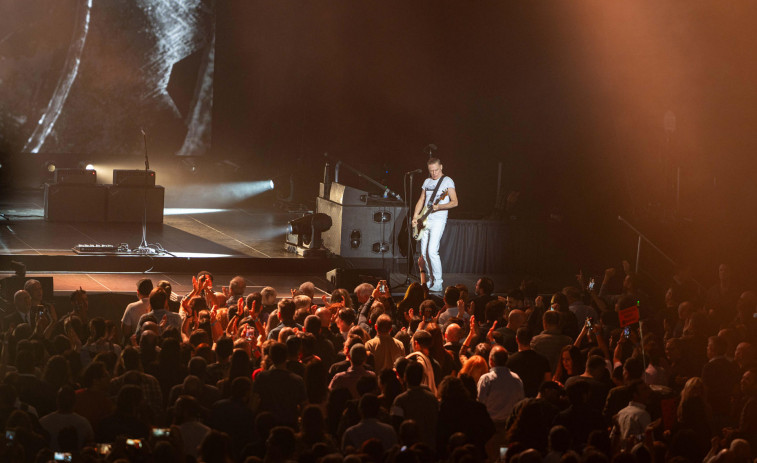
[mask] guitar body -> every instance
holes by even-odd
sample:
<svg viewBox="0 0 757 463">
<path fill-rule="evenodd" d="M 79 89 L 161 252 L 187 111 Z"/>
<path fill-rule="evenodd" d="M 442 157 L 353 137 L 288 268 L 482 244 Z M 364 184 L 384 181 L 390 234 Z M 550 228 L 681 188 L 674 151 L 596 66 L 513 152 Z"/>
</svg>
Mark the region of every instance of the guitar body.
<svg viewBox="0 0 757 463">
<path fill-rule="evenodd" d="M 421 211 L 416 224 L 413 228 L 413 239 L 418 240 L 422 237 L 423 234 L 428 232 L 426 225 L 426 220 L 429 215 L 434 212 L 432 206 L 426 204 Z M 440 196 L 436 200 L 432 205 L 437 205 L 441 201 L 447 196 L 447 190 L 444 190 Z"/>
</svg>

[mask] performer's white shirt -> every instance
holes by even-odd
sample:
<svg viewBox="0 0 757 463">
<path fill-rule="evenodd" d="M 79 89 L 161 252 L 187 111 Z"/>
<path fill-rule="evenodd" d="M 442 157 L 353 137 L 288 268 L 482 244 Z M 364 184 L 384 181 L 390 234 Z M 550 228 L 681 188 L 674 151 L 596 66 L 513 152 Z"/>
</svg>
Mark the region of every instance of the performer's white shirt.
<svg viewBox="0 0 757 463">
<path fill-rule="evenodd" d="M 429 177 L 423 183 L 422 188 L 425 193 L 425 204 L 433 204 L 434 201 L 443 194 L 443 192 L 450 188 L 455 188 L 454 181 L 449 177 L 446 176 L 441 179 L 441 183 L 434 198 L 431 197 L 439 180 L 434 180 Z M 432 221 L 447 221 L 448 210 L 440 210 L 430 214 L 427 220 Z M 439 204 L 446 204 L 450 202 L 449 195 L 439 202 Z"/>
</svg>

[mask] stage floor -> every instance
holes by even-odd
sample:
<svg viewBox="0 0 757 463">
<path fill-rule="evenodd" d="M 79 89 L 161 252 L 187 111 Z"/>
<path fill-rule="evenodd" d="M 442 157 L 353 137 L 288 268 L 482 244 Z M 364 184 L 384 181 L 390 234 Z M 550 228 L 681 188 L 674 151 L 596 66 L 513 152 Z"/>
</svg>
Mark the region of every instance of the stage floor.
<svg viewBox="0 0 757 463">
<path fill-rule="evenodd" d="M 146 237 L 149 244 L 159 244 L 167 251 L 177 257 L 243 257 L 266 258 L 293 258 L 298 257 L 284 250 L 284 236 L 287 223 L 302 214 L 273 210 L 255 210 L 238 208 L 222 209 L 191 209 L 166 207 L 164 211 L 164 222 L 160 224 L 148 224 Z M 3 221 L 0 230 L 0 254 L 28 254 L 69 255 L 74 254 L 72 248 L 78 244 L 115 244 L 126 243 L 133 249 L 139 246 L 142 239 L 142 225 L 138 223 L 87 223 L 49 222 L 44 220 L 44 202 L 42 191 L 25 191 L 4 195 L 0 202 Z"/>
<path fill-rule="evenodd" d="M 274 208 L 181 209 L 167 207 L 164 211 L 164 223 L 147 225 L 147 242 L 151 245 L 159 244 L 168 253 L 157 256 L 129 255 L 79 255 L 72 250 L 78 244 L 128 244 L 131 249 L 138 248 L 142 237 L 142 225 L 133 223 L 82 223 L 47 222 L 44 218 L 44 200 L 42 191 L 17 191 L 2 195 L 0 205 L 0 278 L 12 275 L 10 260 L 25 262 L 28 276 L 53 276 L 55 297 L 63 297 L 81 286 L 91 293 L 134 294 L 137 281 L 145 275 L 154 281 L 169 280 L 175 292 L 185 295 L 191 288 L 191 276 L 202 269 L 214 272 L 219 290 L 235 275 L 243 275 L 247 281 L 247 293 L 272 285 L 282 298 L 304 281 L 313 281 L 320 295 L 331 293 L 332 287 L 325 274 L 333 268 L 385 268 L 390 275 L 390 285 L 395 296 L 402 296 L 406 288 L 406 264 L 404 260 L 388 260 L 374 259 L 370 262 L 354 263 L 338 256 L 318 259 L 305 258 L 285 250 L 285 227 L 290 220 L 301 216 L 303 212 L 290 212 Z M 479 274 L 447 274 L 444 279 L 451 284 L 463 283 L 472 289 Z M 495 280 L 497 291 L 505 291 L 514 283 L 504 276 L 491 275 Z"/>
</svg>

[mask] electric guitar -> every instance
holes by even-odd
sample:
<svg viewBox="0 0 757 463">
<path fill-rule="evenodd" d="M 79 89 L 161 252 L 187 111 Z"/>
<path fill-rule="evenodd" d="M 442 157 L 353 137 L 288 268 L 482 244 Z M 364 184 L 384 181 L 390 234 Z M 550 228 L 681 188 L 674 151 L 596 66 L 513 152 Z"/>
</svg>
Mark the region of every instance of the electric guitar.
<svg viewBox="0 0 757 463">
<path fill-rule="evenodd" d="M 439 204 L 439 202 L 446 198 L 448 193 L 446 188 L 442 193 L 434 202 L 430 207 L 427 203 L 421 211 L 416 223 L 413 227 L 413 239 L 418 240 L 420 239 L 421 235 L 427 232 L 426 224 L 426 220 L 429 214 L 434 213 L 433 206 Z"/>
</svg>

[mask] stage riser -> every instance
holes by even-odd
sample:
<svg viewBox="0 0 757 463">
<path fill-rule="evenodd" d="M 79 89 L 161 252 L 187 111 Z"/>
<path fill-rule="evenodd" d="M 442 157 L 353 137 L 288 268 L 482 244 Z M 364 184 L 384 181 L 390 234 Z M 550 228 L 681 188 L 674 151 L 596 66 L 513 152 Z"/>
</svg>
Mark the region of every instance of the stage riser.
<svg viewBox="0 0 757 463">
<path fill-rule="evenodd" d="M 343 264 L 342 260 L 332 259 L 272 258 L 216 257 L 198 257 L 188 258 L 164 256 L 157 257 L 141 256 L 99 256 L 77 255 L 70 256 L 44 255 L 0 255 L 0 268 L 10 268 L 11 260 L 21 261 L 27 266 L 27 272 L 135 272 L 194 273 L 200 270 L 207 270 L 214 273 L 258 273 L 262 274 L 279 273 L 299 274 L 308 273 L 324 273 Z"/>
</svg>

